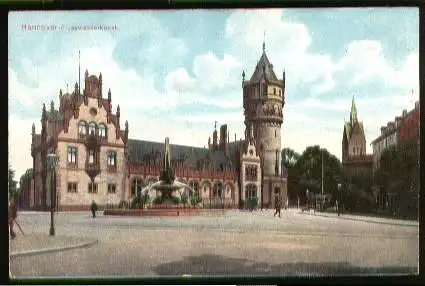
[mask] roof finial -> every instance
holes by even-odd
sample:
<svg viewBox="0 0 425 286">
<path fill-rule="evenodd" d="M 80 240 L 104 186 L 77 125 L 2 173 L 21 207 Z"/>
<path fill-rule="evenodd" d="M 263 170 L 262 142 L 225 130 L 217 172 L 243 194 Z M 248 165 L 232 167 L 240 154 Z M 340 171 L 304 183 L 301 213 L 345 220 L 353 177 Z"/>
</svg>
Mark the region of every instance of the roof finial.
<svg viewBox="0 0 425 286">
<path fill-rule="evenodd" d="M 263 52 L 265 52 L 265 38 L 266 32 L 264 29 L 263 40 Z"/>
<path fill-rule="evenodd" d="M 215 121 L 215 124 L 214 127 L 216 131 L 217 122 L 218 121 Z"/>
</svg>

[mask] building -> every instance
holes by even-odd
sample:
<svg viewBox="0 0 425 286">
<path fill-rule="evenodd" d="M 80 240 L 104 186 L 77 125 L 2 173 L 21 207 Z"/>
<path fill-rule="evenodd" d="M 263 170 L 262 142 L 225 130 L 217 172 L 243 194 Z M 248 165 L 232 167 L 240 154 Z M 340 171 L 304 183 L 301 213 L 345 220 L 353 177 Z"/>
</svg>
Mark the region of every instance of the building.
<svg viewBox="0 0 425 286">
<path fill-rule="evenodd" d="M 33 123 L 31 153 L 33 158 L 34 180 L 34 207 L 47 210 L 50 205 L 50 184 L 56 185 L 56 204 L 59 210 L 86 209 L 93 199 L 101 206 L 129 201 L 151 183 L 158 180 L 164 161 L 164 143 L 133 139 L 129 138 L 129 123 L 125 122 L 123 131 L 121 127 L 119 104 L 113 114 L 111 90 L 105 99 L 102 93 L 103 82 L 101 76 L 90 75 L 86 69 L 84 80 L 84 88 L 81 93 L 79 82 L 75 84 L 74 90 L 71 94 L 59 92 L 59 106 L 56 110 L 52 101 L 48 112 L 43 104 L 41 120 L 41 133 L 37 134 Z M 263 52 L 250 80 L 246 80 L 243 71 L 243 104 L 245 112 L 245 139 L 230 141 L 230 135 L 226 123 L 220 127 L 220 138 L 216 127 L 208 141 L 208 148 L 203 148 L 170 144 L 172 157 L 171 162 L 177 180 L 190 186 L 195 190 L 195 194 L 205 204 L 212 206 L 225 206 L 236 207 L 251 198 L 257 198 L 263 207 L 274 207 L 275 201 L 279 196 L 286 200 L 286 179 L 283 175 L 280 156 L 285 84 L 285 73 L 282 80 L 277 78 L 267 57 L 263 42 Z M 47 165 L 47 156 L 54 152 L 58 157 L 58 162 L 54 170 Z"/>
<path fill-rule="evenodd" d="M 415 104 L 415 108 L 408 112 L 405 110 L 402 111 L 402 116 L 397 116 L 394 121 L 388 122 L 386 126 L 381 126 L 381 134 L 371 143 L 373 150 L 373 171 L 375 172 L 379 169 L 380 165 L 380 159 L 383 152 L 385 150 L 392 146 L 397 146 L 404 143 L 411 141 L 419 142 L 419 125 L 420 121 L 419 108 L 419 100 Z"/>
<path fill-rule="evenodd" d="M 406 143 L 410 141 L 419 142 L 420 128 L 420 105 L 418 100 L 416 103 L 415 101 L 415 108 L 408 112 L 405 110 L 403 110 L 402 119 L 402 123 L 400 127 L 400 133 L 399 140 L 401 144 Z"/>
<path fill-rule="evenodd" d="M 345 174 L 350 176 L 355 175 L 361 173 L 369 173 L 372 169 L 373 160 L 372 155 L 366 153 L 366 141 L 363 124 L 362 122 L 358 120 L 357 108 L 356 107 L 354 98 L 353 96 L 350 117 L 350 121 L 344 123 L 343 137 L 342 142 L 342 163 L 343 169 Z"/>
</svg>

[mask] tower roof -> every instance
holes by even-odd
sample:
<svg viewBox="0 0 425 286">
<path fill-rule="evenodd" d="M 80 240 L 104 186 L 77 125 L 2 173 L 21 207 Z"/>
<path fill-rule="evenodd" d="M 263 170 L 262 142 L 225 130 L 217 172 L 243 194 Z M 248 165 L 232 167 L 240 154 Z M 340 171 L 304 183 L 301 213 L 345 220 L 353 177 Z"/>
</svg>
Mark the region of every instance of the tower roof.
<svg viewBox="0 0 425 286">
<path fill-rule="evenodd" d="M 273 70 L 273 66 L 270 62 L 266 54 L 265 49 L 265 44 L 263 41 L 263 52 L 259 61 L 256 66 L 255 70 L 250 80 L 251 81 L 259 81 L 262 79 L 263 73 L 263 67 L 267 79 L 274 81 L 278 81 L 278 79 L 275 74 Z"/>
<path fill-rule="evenodd" d="M 352 99 L 351 114 L 352 118 L 356 118 L 357 120 L 357 110 L 354 98 L 354 95 Z"/>
</svg>

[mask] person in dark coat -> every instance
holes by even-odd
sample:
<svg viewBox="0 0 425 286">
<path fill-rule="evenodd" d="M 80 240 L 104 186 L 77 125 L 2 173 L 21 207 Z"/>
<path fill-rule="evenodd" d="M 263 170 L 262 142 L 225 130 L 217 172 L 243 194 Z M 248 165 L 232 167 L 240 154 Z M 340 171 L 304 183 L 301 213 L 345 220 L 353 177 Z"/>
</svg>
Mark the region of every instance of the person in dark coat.
<svg viewBox="0 0 425 286">
<path fill-rule="evenodd" d="M 92 213 L 93 218 L 94 218 L 96 217 L 97 205 L 95 201 L 93 200 L 90 208 Z"/>
<path fill-rule="evenodd" d="M 276 201 L 275 206 L 276 212 L 275 210 L 274 217 L 275 217 L 278 213 L 280 218 L 281 216 L 281 206 L 282 208 L 281 200 L 279 197 Z"/>
</svg>

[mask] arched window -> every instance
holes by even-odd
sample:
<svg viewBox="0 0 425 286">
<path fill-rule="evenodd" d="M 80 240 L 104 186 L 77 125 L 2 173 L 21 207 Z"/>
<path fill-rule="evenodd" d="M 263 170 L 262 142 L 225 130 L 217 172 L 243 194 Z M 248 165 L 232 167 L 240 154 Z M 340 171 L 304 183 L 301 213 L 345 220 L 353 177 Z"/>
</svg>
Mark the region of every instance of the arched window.
<svg viewBox="0 0 425 286">
<path fill-rule="evenodd" d="M 213 187 L 213 198 L 214 198 L 218 199 L 222 197 L 222 194 L 223 186 L 221 182 L 216 182 Z"/>
<path fill-rule="evenodd" d="M 199 198 L 199 182 L 195 181 L 193 181 L 189 184 L 193 191 L 193 194 L 192 194 L 195 198 Z"/>
<path fill-rule="evenodd" d="M 84 121 L 80 121 L 78 127 L 78 133 L 82 135 L 85 135 L 86 133 L 86 122 Z"/>
<path fill-rule="evenodd" d="M 96 130 L 96 124 L 94 122 L 90 122 L 89 125 L 89 129 L 88 127 L 89 131 L 89 135 L 94 134 L 95 134 Z"/>
<path fill-rule="evenodd" d="M 136 178 L 134 179 L 133 180 L 131 186 L 131 196 L 133 197 L 140 193 L 143 187 L 142 179 Z"/>
<path fill-rule="evenodd" d="M 105 138 L 106 136 L 106 126 L 104 124 L 100 124 L 99 127 L 99 135 L 100 137 Z"/>
<path fill-rule="evenodd" d="M 245 199 L 249 199 L 256 198 L 257 196 L 257 186 L 253 184 L 249 184 L 246 186 L 245 195 Z"/>
</svg>

